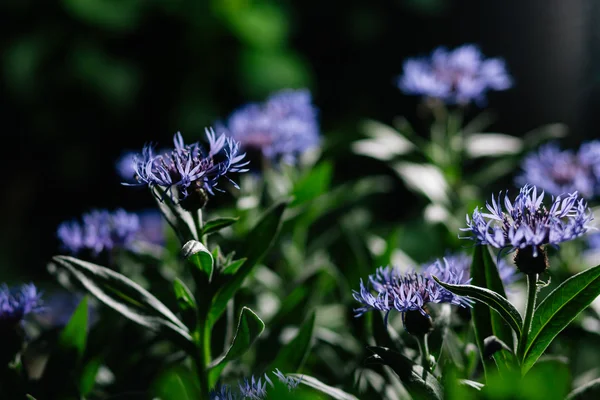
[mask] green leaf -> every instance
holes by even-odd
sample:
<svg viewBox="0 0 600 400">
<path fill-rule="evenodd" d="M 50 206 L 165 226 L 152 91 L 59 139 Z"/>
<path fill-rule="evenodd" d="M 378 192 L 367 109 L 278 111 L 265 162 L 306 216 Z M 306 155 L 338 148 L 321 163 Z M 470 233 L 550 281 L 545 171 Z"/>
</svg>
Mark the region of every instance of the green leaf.
<svg viewBox="0 0 600 400">
<path fill-rule="evenodd" d="M 457 285 L 445 283 L 441 281 L 435 276 L 432 278 L 439 284 L 453 293 L 462 296 L 468 296 L 486 304 L 491 308 L 498 312 L 517 334 L 519 338 L 521 333 L 522 320 L 521 316 L 514 306 L 505 298 L 493 291 L 476 286 L 470 285 Z"/>
<path fill-rule="evenodd" d="M 506 323 L 501 315 L 496 312 L 492 312 L 487 304 L 476 302 L 473 306 L 472 311 L 473 321 L 477 345 L 486 372 L 490 369 L 496 369 L 497 364 L 502 367 L 508 367 L 509 362 L 508 355 L 504 352 L 497 353 L 496 359 L 503 362 L 494 363 L 491 359 L 484 358 L 485 350 L 484 340 L 491 336 L 495 336 L 501 340 L 514 350 L 514 343 L 511 331 L 511 326 Z M 488 248 L 484 246 L 475 246 L 471 268 L 471 285 L 489 289 L 497 293 L 501 298 L 506 298 L 504 288 L 497 268 Z M 521 319 L 520 315 L 517 311 L 515 318 Z M 522 324 L 517 324 L 520 332 L 520 328 Z"/>
<path fill-rule="evenodd" d="M 236 273 L 242 265 L 246 262 L 246 258 L 242 258 L 231 262 L 231 263 L 223 267 L 223 268 L 221 272 L 223 275 L 235 275 Z"/>
<path fill-rule="evenodd" d="M 152 398 L 156 397 L 162 400 L 195 400 L 204 398 L 195 376 L 191 371 L 182 365 L 178 365 L 162 372 L 155 380 L 152 384 L 151 388 Z"/>
<path fill-rule="evenodd" d="M 295 374 L 286 374 L 288 376 L 301 379 L 301 384 L 305 385 L 314 389 L 320 392 L 328 395 L 332 398 L 336 400 L 358 400 L 358 398 L 339 389 L 329 386 L 315 378 L 314 377 L 302 374 Z"/>
<path fill-rule="evenodd" d="M 213 298 L 213 302 L 208 315 L 208 324 L 213 325 L 223 313 L 226 308 L 227 304 L 241 286 L 245 279 L 271 246 L 280 229 L 282 216 L 290 200 L 284 200 L 276 204 L 267 211 L 252 230 L 247 234 L 245 243 L 240 253 L 247 259 L 233 275 L 227 276 L 228 279 L 224 282 Z"/>
<path fill-rule="evenodd" d="M 577 400 L 596 399 L 600 398 L 600 378 L 597 378 L 573 390 L 566 398 L 566 400 Z"/>
<path fill-rule="evenodd" d="M 195 240 L 190 240 L 183 245 L 181 253 L 194 267 L 192 270 L 192 274 L 198 284 L 200 278 L 202 277 L 197 275 L 197 271 L 201 271 L 207 276 L 209 283 L 212 279 L 214 268 L 214 260 L 212 255 L 208 249 L 200 242 Z"/>
<path fill-rule="evenodd" d="M 73 350 L 77 355 L 77 357 L 80 361 L 83 356 L 85 349 L 87 337 L 88 319 L 88 304 L 87 297 L 84 296 L 71 317 L 68 323 L 62 331 L 59 337 L 58 342 L 59 347 L 64 350 Z"/>
<path fill-rule="evenodd" d="M 187 328 L 166 306 L 150 293 L 136 283 L 124 276 L 110 269 L 69 256 L 54 256 L 53 261 L 64 268 L 90 292 L 102 302 L 129 319 L 152 330 L 162 332 L 175 334 L 174 338 L 183 339 L 184 345 L 190 343 L 192 339 Z"/>
<path fill-rule="evenodd" d="M 393 369 L 411 396 L 416 400 L 443 399 L 443 390 L 438 380 L 430 373 L 425 372 L 422 367 L 416 364 L 402 354 L 383 347 L 370 346 L 366 348 L 374 353 L 381 362 Z"/>
<path fill-rule="evenodd" d="M 174 291 L 179 309 L 183 318 L 183 321 L 190 330 L 194 330 L 196 328 L 198 316 L 198 310 L 196 302 L 192 293 L 185 283 L 178 278 L 175 278 L 173 285 Z"/>
<path fill-rule="evenodd" d="M 282 347 L 274 361 L 271 364 L 269 370 L 279 369 L 284 372 L 298 372 L 302 367 L 309 353 L 312 346 L 312 341 L 316 315 L 314 311 L 311 314 L 303 324 L 294 339 Z"/>
<path fill-rule="evenodd" d="M 235 335 L 229 349 L 221 356 L 213 361 L 209 367 L 209 368 L 213 368 L 218 365 L 238 358 L 248 350 L 264 330 L 265 325 L 261 319 L 248 307 L 243 307 L 239 320 Z"/>
<path fill-rule="evenodd" d="M 294 198 L 290 205 L 290 207 L 298 206 L 319 196 L 327 192 L 331 182 L 332 172 L 332 165 L 326 162 L 322 162 L 313 168 L 295 184 L 292 194 Z"/>
<path fill-rule="evenodd" d="M 600 265 L 574 275 L 566 280 L 552 292 L 539 304 L 534 313 L 531 329 L 525 349 L 525 355 L 522 365 L 522 372 L 525 373 L 530 369 L 556 336 L 582 311 L 600 294 Z"/>
<path fill-rule="evenodd" d="M 77 383 L 81 384 L 79 377 L 81 363 L 85 350 L 87 338 L 88 320 L 88 308 L 87 297 L 84 296 L 71 317 L 69 321 L 58 336 L 56 348 L 52 352 L 44 370 L 44 374 L 41 380 L 41 385 L 44 391 L 49 393 L 50 397 L 65 398 L 70 398 L 81 392 L 81 388 L 77 387 Z"/>
<path fill-rule="evenodd" d="M 191 213 L 183 209 L 180 205 L 175 203 L 171 198 L 170 194 L 165 194 L 165 190 L 162 188 L 157 186 L 152 189 L 157 204 L 162 214 L 169 224 L 174 230 L 182 244 L 192 240 L 199 240 L 200 236 L 197 231 L 194 219 Z"/>
<path fill-rule="evenodd" d="M 202 235 L 208 235 L 217 232 L 226 227 L 230 226 L 239 220 L 239 217 L 222 217 L 207 221 L 204 225 L 202 231 Z"/>
<path fill-rule="evenodd" d="M 100 367 L 102 363 L 102 357 L 95 357 L 88 361 L 85 365 L 81 373 L 81 376 L 79 380 L 80 394 L 83 396 L 87 396 L 93 389 L 95 385 L 96 381 L 96 377 L 98 373 Z"/>
</svg>

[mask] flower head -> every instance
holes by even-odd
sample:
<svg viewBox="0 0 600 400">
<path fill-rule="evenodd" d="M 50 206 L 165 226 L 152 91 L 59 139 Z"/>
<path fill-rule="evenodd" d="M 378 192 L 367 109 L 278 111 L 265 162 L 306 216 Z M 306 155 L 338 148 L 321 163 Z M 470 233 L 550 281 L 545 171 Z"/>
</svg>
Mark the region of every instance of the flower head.
<svg viewBox="0 0 600 400">
<path fill-rule="evenodd" d="M 13 325 L 22 320 L 27 314 L 39 312 L 43 310 L 41 296 L 41 294 L 33 284 L 25 284 L 20 287 L 10 289 L 5 285 L 0 285 L 0 325 L 8 324 Z"/>
<path fill-rule="evenodd" d="M 444 257 L 448 263 L 454 267 L 458 271 L 462 272 L 463 279 L 470 277 L 471 266 L 472 262 L 472 257 L 465 253 L 456 253 L 454 254 L 448 254 Z M 499 262 L 497 266 L 500 278 L 505 286 L 507 286 L 519 279 L 519 275 L 516 269 L 502 258 L 497 261 Z M 438 266 L 444 265 L 439 262 L 435 262 L 432 264 L 427 264 L 422 266 L 423 270 L 427 271 L 432 275 L 439 277 L 443 276 L 444 272 Z"/>
<path fill-rule="evenodd" d="M 262 104 L 253 103 L 242 107 L 230 115 L 225 128 L 234 139 L 239 141 L 242 147 L 247 150 L 258 150 L 264 157 L 273 161 L 282 161 L 294 165 L 298 155 L 319 144 L 319 130 L 317 118 L 317 110 L 312 104 L 311 93 L 307 90 L 282 90 L 272 95 Z"/>
<path fill-rule="evenodd" d="M 222 177 L 237 186 L 226 174 L 247 171 L 244 167 L 249 163 L 244 160 L 245 154 L 240 154 L 239 142 L 222 134 L 218 138 L 212 129 L 207 129 L 206 133 L 209 143 L 209 148 L 206 152 L 198 142 L 186 145 L 183 138 L 179 132 L 174 135 L 174 149 L 164 154 L 155 154 L 152 145 L 146 145 L 140 154 L 135 157 L 134 166 L 136 178 L 140 184 L 145 184 L 152 188 L 158 186 L 166 188 L 165 194 L 170 194 L 172 199 L 176 198 L 182 202 L 192 194 L 198 195 L 200 203 L 194 202 L 195 209 L 203 207 L 207 202 L 206 194 L 214 195 L 214 190 L 221 191 L 217 186 Z"/>
<path fill-rule="evenodd" d="M 512 85 L 512 80 L 506 70 L 504 61 L 498 58 L 485 59 L 476 45 L 467 44 L 450 51 L 442 47 L 435 49 L 429 58 L 411 58 L 404 62 L 404 71 L 398 81 L 399 88 L 406 94 L 437 98 L 449 104 L 464 104 L 474 101 L 481 105 L 485 103 L 487 90 L 494 90 L 499 91 L 509 89 Z"/>
<path fill-rule="evenodd" d="M 103 210 L 94 210 L 88 213 L 83 214 L 81 222 L 74 220 L 61 223 L 57 230 L 57 235 L 62 244 L 62 248 L 72 254 L 76 254 L 84 250 L 90 250 L 92 254 L 97 255 L 104 251 L 109 251 L 115 248 L 124 248 L 131 249 L 140 228 L 139 217 L 135 214 L 127 213 L 124 209 L 119 209 L 114 212 Z"/>
<path fill-rule="evenodd" d="M 517 183 L 522 184 L 530 183 L 544 190 L 552 195 L 556 196 L 568 193 L 578 192 L 583 197 L 588 199 L 600 193 L 600 141 L 593 141 L 583 144 L 577 152 L 568 150 L 562 151 L 556 144 L 552 143 L 541 146 L 538 151 L 530 154 L 525 158 L 522 164 L 522 173 L 517 179 Z"/>
<path fill-rule="evenodd" d="M 243 399 L 254 400 L 261 400 L 267 398 L 267 384 L 272 387 L 274 387 L 274 385 L 270 378 L 265 373 L 264 380 L 261 378 L 256 379 L 253 375 L 251 378 L 244 378 L 243 381 L 239 381 L 238 384 L 237 390 L 232 389 L 230 386 L 220 384 L 212 391 L 209 396 L 211 400 L 239 400 Z M 282 383 L 286 385 L 290 391 L 296 388 L 303 379 L 295 376 L 287 376 L 277 369 L 273 373 L 278 379 Z"/>
<path fill-rule="evenodd" d="M 353 291 L 353 298 L 363 306 L 354 310 L 357 318 L 370 310 L 377 310 L 386 312 L 386 323 L 390 311 L 395 310 L 402 313 L 417 311 L 424 316 L 429 316 L 424 307 L 428 303 L 448 303 L 463 307 L 469 307 L 472 301 L 467 298 L 455 295 L 438 284 L 432 279 L 433 273 L 443 282 L 453 284 L 466 284 L 471 280 L 463 271 L 456 268 L 446 259 L 437 261 L 422 272 L 413 272 L 403 273 L 397 268 L 388 266 L 378 268 L 375 273 L 369 276 L 369 283 L 372 290 L 361 280 L 360 291 Z"/>
<path fill-rule="evenodd" d="M 555 246 L 562 242 L 568 241 L 580 236 L 587 232 L 589 222 L 594 218 L 585 201 L 575 192 L 564 197 L 553 198 L 549 209 L 543 204 L 544 192 L 538 195 L 536 186 L 525 185 L 512 203 L 507 194 L 499 194 L 497 201 L 492 195 L 492 202 L 485 205 L 489 213 L 481 212 L 479 208 L 475 209 L 471 218 L 467 215 L 467 228 L 461 228 L 462 231 L 469 232 L 470 236 L 462 238 L 474 240 L 478 244 L 488 244 L 500 249 L 519 250 L 527 249 L 533 258 L 537 257 L 543 246 L 548 244 Z M 529 273 L 520 267 L 523 272 Z"/>
</svg>

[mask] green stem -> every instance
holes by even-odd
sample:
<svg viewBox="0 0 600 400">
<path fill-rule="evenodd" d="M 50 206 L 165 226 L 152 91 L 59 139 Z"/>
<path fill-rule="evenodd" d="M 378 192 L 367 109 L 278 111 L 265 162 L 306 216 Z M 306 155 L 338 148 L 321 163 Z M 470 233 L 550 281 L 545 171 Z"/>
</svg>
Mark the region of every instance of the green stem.
<svg viewBox="0 0 600 400">
<path fill-rule="evenodd" d="M 524 359 L 526 347 L 535 309 L 537 296 L 537 286 L 538 274 L 534 273 L 532 274 L 527 274 L 527 284 L 528 290 L 527 295 L 526 314 L 524 319 L 522 332 L 519 345 L 518 354 L 518 358 L 520 362 Z"/>
<path fill-rule="evenodd" d="M 429 371 L 430 373 L 430 365 L 429 360 L 430 358 L 428 346 L 427 334 L 422 335 L 417 335 L 415 336 L 417 340 L 418 345 L 421 356 L 421 362 L 423 369 L 423 376 L 424 378 Z"/>
<path fill-rule="evenodd" d="M 197 236 L 199 241 L 206 245 L 201 234 L 203 228 L 202 211 L 203 210 L 199 209 L 197 211 L 189 213 L 193 216 L 192 217 Z"/>
<path fill-rule="evenodd" d="M 197 366 L 198 376 L 202 395 L 201 400 L 208 400 L 208 396 L 210 390 L 208 378 L 208 371 L 207 367 L 211 361 L 211 333 L 207 323 L 205 322 L 202 326 L 198 326 L 198 329 L 195 335 L 196 346 L 198 351 L 195 358 L 195 362 Z"/>
</svg>

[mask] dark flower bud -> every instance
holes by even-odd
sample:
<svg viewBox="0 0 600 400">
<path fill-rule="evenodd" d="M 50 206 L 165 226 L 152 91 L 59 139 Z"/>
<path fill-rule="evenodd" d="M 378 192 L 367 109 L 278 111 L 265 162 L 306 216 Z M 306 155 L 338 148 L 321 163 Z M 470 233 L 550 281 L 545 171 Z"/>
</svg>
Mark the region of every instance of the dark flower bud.
<svg viewBox="0 0 600 400">
<path fill-rule="evenodd" d="M 433 329 L 433 322 L 432 318 L 428 314 L 424 315 L 419 311 L 408 311 L 403 314 L 403 322 L 404 326 L 408 333 L 414 336 L 423 336 L 429 334 Z"/>
<path fill-rule="evenodd" d="M 513 260 L 515 264 L 521 272 L 528 275 L 535 274 L 540 274 L 544 272 L 548 269 L 548 260 L 546 252 L 543 247 L 538 246 L 535 248 L 527 247 L 517 250 Z"/>
</svg>

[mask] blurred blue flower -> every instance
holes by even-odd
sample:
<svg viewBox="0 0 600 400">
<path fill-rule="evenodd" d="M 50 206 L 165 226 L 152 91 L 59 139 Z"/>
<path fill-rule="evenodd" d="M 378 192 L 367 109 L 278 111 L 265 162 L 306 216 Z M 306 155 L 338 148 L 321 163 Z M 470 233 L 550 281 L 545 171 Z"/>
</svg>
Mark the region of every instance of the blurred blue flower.
<svg viewBox="0 0 600 400">
<path fill-rule="evenodd" d="M 41 296 L 41 294 L 33 284 L 24 284 L 17 288 L 10 289 L 4 284 L 0 286 L 0 325 L 8 324 L 13 325 L 23 320 L 25 316 L 31 313 L 37 313 L 43 310 Z"/>
<path fill-rule="evenodd" d="M 223 129 L 236 140 L 238 140 L 245 150 L 256 150 L 261 152 L 264 157 L 274 162 L 281 161 L 290 164 L 295 164 L 298 156 L 311 148 L 318 146 L 320 139 L 317 115 L 317 109 L 313 106 L 310 92 L 306 90 L 291 90 L 287 89 L 274 93 L 263 103 L 259 104 L 254 103 L 243 106 L 232 113 Z"/>
<path fill-rule="evenodd" d="M 448 254 L 444 257 L 456 270 L 461 271 L 464 279 L 470 276 L 472 260 L 472 256 L 465 253 L 457 253 L 453 254 Z M 520 274 L 519 274 L 517 269 L 502 258 L 498 260 L 498 269 L 500 277 L 505 287 L 507 287 L 519 279 Z M 435 263 L 422 265 L 422 269 L 441 279 L 444 273 L 444 269 L 439 267 L 443 264 L 439 262 L 433 262 Z"/>
<path fill-rule="evenodd" d="M 139 217 L 122 209 L 119 209 L 114 212 L 103 210 L 93 210 L 89 213 L 83 214 L 81 222 L 74 220 L 61 223 L 57 230 L 57 235 L 61 243 L 62 249 L 75 255 L 83 250 L 90 250 L 93 255 L 97 255 L 104 251 L 109 251 L 115 248 L 120 248 L 131 249 L 135 239 L 140 229 Z"/>
<path fill-rule="evenodd" d="M 136 183 L 135 174 L 135 162 L 136 152 L 124 152 L 115 163 L 115 168 L 118 174 L 122 181 L 127 183 L 132 184 Z"/>
<path fill-rule="evenodd" d="M 159 210 L 150 209 L 136 212 L 137 217 L 138 215 L 140 229 L 139 230 L 139 239 L 157 245 L 163 245 L 166 239 L 165 236 L 166 222 Z"/>
<path fill-rule="evenodd" d="M 353 291 L 353 298 L 363 306 L 354 310 L 355 316 L 359 317 L 372 310 L 384 311 L 386 324 L 391 309 L 403 313 L 410 311 L 418 311 L 424 316 L 429 316 L 424 307 L 427 303 L 448 303 L 463 307 L 470 307 L 471 302 L 468 298 L 456 295 L 445 289 L 434 281 L 431 276 L 434 271 L 437 277 L 443 282 L 453 284 L 466 284 L 470 282 L 469 276 L 462 270 L 458 269 L 447 259 L 439 260 L 422 272 L 414 272 L 402 273 L 398 268 L 389 266 L 378 268 L 375 273 L 369 276 L 369 285 L 375 293 L 361 280 L 360 285 L 360 291 Z"/>
<path fill-rule="evenodd" d="M 466 104 L 473 101 L 480 105 L 485 105 L 487 90 L 494 90 L 499 91 L 509 89 L 513 84 L 503 60 L 498 58 L 485 59 L 477 46 L 471 44 L 467 44 L 450 51 L 442 47 L 435 49 L 430 57 L 406 59 L 403 66 L 403 73 L 398 80 L 398 86 L 405 94 L 422 96 L 440 99 L 448 104 Z"/>
<path fill-rule="evenodd" d="M 267 384 L 274 388 L 273 382 L 269 378 L 266 373 L 264 376 L 264 381 L 260 378 L 256 379 L 253 375 L 250 379 L 246 378 L 242 381 L 238 382 L 238 391 L 233 391 L 230 386 L 219 384 L 211 391 L 209 396 L 211 400 L 233 400 L 244 399 L 259 400 L 267 398 Z M 303 378 L 297 377 L 289 377 L 284 374 L 278 369 L 272 372 L 279 380 L 279 381 L 287 386 L 290 391 L 296 388 L 301 382 Z"/>
<path fill-rule="evenodd" d="M 583 197 L 588 199 L 600 194 L 600 141 L 593 141 L 583 144 L 577 152 L 566 150 L 562 151 L 557 144 L 552 143 L 541 146 L 538 150 L 525 157 L 522 163 L 522 174 L 515 179 L 518 185 L 531 184 L 555 196 L 577 192 Z"/>
<path fill-rule="evenodd" d="M 577 192 L 552 199 L 552 204 L 548 210 L 543 203 L 544 192 L 538 195 L 536 186 L 525 185 L 520 191 L 514 202 L 510 201 L 507 194 L 500 193 L 497 200 L 492 196 L 492 204 L 486 203 L 486 207 L 489 213 L 482 213 L 479 207 L 475 209 L 471 218 L 466 216 L 467 228 L 460 228 L 471 235 L 460 238 L 473 240 L 478 244 L 489 244 L 496 248 L 513 250 L 529 248 L 532 252 L 533 257 L 537 257 L 540 246 L 548 244 L 555 246 L 562 242 L 571 240 L 584 234 L 589 229 L 588 224 L 593 218 L 592 214 L 584 200 L 578 196 Z"/>
<path fill-rule="evenodd" d="M 225 175 L 229 173 L 242 172 L 248 171 L 243 168 L 249 163 L 244 160 L 245 154 L 240 154 L 240 147 L 238 142 L 225 135 L 216 136 L 215 132 L 211 129 L 207 129 L 206 133 L 209 143 L 209 149 L 207 153 L 198 142 L 186 145 L 183 140 L 182 136 L 179 132 L 174 135 L 174 149 L 164 154 L 155 154 L 152 145 L 145 145 L 141 154 L 135 155 L 134 164 L 136 179 L 140 185 L 147 184 L 150 188 L 157 186 L 166 188 L 166 193 L 175 199 L 173 190 L 176 190 L 177 198 L 181 201 L 188 197 L 191 192 L 206 192 L 214 196 L 214 190 L 221 190 L 216 186 L 221 178 L 228 179 L 234 186 L 239 187 Z"/>
</svg>

